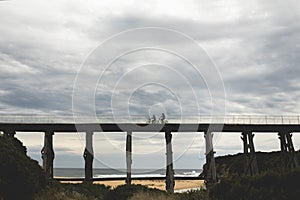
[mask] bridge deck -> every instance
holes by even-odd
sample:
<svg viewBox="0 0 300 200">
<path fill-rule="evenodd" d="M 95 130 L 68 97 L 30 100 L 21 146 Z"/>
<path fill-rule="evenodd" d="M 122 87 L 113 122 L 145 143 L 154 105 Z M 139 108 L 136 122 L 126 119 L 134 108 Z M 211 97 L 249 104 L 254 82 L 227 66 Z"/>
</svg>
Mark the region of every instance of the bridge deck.
<svg viewBox="0 0 300 200">
<path fill-rule="evenodd" d="M 58 132 L 83 132 L 87 131 L 100 132 L 124 132 L 128 131 L 137 132 L 164 132 L 168 131 L 175 132 L 204 132 L 208 131 L 215 132 L 241 132 L 245 131 L 260 132 L 278 132 L 283 131 L 296 132 L 300 132 L 300 122 L 299 116 L 191 116 L 185 117 L 171 116 L 165 124 L 157 123 L 159 122 L 148 124 L 145 116 L 135 116 L 130 119 L 120 117 L 116 119 L 103 116 L 94 118 L 70 116 L 52 116 L 30 115 L 0 115 L 0 130 L 5 131 L 18 131 L 43 132 L 47 131 Z"/>
<path fill-rule="evenodd" d="M 212 124 L 174 124 L 176 123 L 168 124 L 134 124 L 130 123 L 108 124 L 109 123 L 101 124 L 92 123 L 72 124 L 40 124 L 36 123 L 32 124 L 28 123 L 0 123 L 0 130 L 5 131 L 13 131 L 36 132 L 43 132 L 47 131 L 54 132 L 83 132 L 87 131 L 100 132 L 125 132 L 129 131 L 134 132 L 168 132 L 166 131 L 175 132 L 204 132 L 208 131 L 215 132 L 241 132 L 245 131 L 258 132 L 278 132 L 282 131 L 295 132 L 300 132 L 300 125 L 274 124 Z"/>
<path fill-rule="evenodd" d="M 91 117 L 66 115 L 68 116 L 60 115 L 24 115 L 19 114 L 3 115 L 0 114 L 0 123 L 28 123 L 32 124 L 36 123 L 38 124 L 42 123 L 47 124 L 60 123 L 64 124 L 73 123 L 96 123 L 100 124 L 109 123 L 107 124 L 116 123 L 124 123 L 147 124 L 148 122 L 148 116 L 142 116 L 138 115 L 127 117 L 129 116 L 119 116 L 115 117 L 109 116 L 97 116 Z M 183 124 L 213 124 L 211 123 L 220 124 L 272 124 L 300 124 L 300 116 L 275 116 L 253 115 L 227 115 L 225 116 L 168 116 L 167 119 L 168 123 Z"/>
</svg>

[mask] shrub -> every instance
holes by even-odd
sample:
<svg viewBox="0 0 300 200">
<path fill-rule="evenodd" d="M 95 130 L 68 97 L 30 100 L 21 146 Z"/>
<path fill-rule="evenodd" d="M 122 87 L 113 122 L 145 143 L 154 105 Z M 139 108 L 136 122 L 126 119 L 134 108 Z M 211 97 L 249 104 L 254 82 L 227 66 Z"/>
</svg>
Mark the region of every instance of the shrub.
<svg viewBox="0 0 300 200">
<path fill-rule="evenodd" d="M 105 199 L 114 200 L 126 200 L 133 196 L 134 194 L 142 192 L 151 192 L 151 194 L 162 194 L 166 193 L 166 192 L 156 189 L 152 189 L 142 185 L 122 185 L 115 188 L 115 189 L 110 191 L 105 198 Z"/>
<path fill-rule="evenodd" d="M 234 176 L 224 180 L 216 184 L 211 188 L 210 193 L 210 197 L 213 199 L 225 200 L 230 199 L 259 199 L 279 199 L 298 199 L 300 194 L 299 188 L 300 180 L 300 169 L 289 171 L 271 171 L 262 173 L 255 176 L 250 177 L 242 176 Z"/>
<path fill-rule="evenodd" d="M 110 187 L 100 184 L 92 184 L 88 183 L 76 184 L 63 184 L 57 181 L 53 180 L 53 181 L 49 183 L 47 187 L 42 191 L 37 194 L 36 195 L 35 200 L 45 200 L 49 199 L 49 194 L 51 197 L 51 199 L 56 200 L 68 199 L 81 200 L 89 199 L 94 200 L 103 200 L 105 196 L 109 191 Z"/>
<path fill-rule="evenodd" d="M 148 191 L 144 192 L 146 191 L 140 191 L 138 192 L 133 194 L 133 196 L 128 199 L 131 200 L 146 200 L 144 199 L 151 200 L 172 200 L 174 199 L 171 195 L 155 193 Z"/>
<path fill-rule="evenodd" d="M 37 161 L 30 159 L 26 154 L 26 149 L 19 140 L 15 138 L 4 136 L 0 136 L 0 198 L 7 199 L 32 199 L 35 193 L 41 189 L 45 187 L 45 176 L 42 170 Z"/>
<path fill-rule="evenodd" d="M 207 190 L 201 189 L 200 190 L 190 191 L 182 193 L 174 194 L 173 195 L 172 199 L 181 200 L 200 200 L 198 199 L 204 200 L 208 200 L 209 198 Z"/>
</svg>

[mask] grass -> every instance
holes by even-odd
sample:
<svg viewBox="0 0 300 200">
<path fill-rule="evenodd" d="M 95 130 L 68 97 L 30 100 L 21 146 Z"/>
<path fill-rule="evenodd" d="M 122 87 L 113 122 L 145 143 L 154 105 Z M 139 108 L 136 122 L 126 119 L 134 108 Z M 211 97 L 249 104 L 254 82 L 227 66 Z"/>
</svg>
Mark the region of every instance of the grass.
<svg viewBox="0 0 300 200">
<path fill-rule="evenodd" d="M 122 185 L 112 189 L 109 187 L 99 184 L 63 184 L 54 181 L 53 183 L 46 187 L 46 189 L 40 192 L 36 195 L 35 200 L 46 200 L 50 199 L 57 200 L 95 200 L 145 200 L 143 199 L 152 200 L 171 200 L 204 199 L 208 196 L 205 190 L 196 191 L 177 194 L 170 194 L 164 191 L 156 189 L 148 188 L 147 186 L 139 185 L 130 185 L 132 186 Z"/>
</svg>

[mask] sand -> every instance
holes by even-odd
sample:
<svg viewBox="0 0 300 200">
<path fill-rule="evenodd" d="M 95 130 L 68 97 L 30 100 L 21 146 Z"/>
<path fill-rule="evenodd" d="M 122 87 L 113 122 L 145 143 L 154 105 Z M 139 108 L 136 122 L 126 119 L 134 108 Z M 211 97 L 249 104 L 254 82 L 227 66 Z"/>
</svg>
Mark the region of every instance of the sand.
<svg viewBox="0 0 300 200">
<path fill-rule="evenodd" d="M 190 189 L 194 188 L 198 188 L 204 186 L 204 181 L 202 180 L 176 180 L 175 182 L 175 186 L 174 190 Z M 147 186 L 150 188 L 157 188 L 155 189 L 165 190 L 165 180 L 134 180 L 133 179 L 132 184 L 139 184 Z M 119 180 L 117 181 L 95 181 L 94 184 L 103 184 L 115 188 L 116 186 L 125 184 L 125 181 L 121 181 Z M 61 181 L 61 183 L 73 183 L 73 184 L 77 183 L 81 183 L 81 181 Z"/>
</svg>

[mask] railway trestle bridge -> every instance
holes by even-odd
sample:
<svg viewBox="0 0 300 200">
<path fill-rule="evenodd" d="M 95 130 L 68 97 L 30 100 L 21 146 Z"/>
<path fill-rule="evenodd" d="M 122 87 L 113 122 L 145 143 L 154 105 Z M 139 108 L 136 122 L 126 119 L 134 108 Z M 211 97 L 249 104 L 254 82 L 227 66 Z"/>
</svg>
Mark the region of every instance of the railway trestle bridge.
<svg viewBox="0 0 300 200">
<path fill-rule="evenodd" d="M 132 146 L 132 134 L 137 134 L 140 132 L 159 132 L 165 134 L 166 150 L 166 191 L 173 193 L 175 182 L 173 166 L 172 137 L 172 132 L 179 132 L 183 134 L 186 132 L 204 132 L 206 149 L 206 163 L 207 169 L 205 175 L 205 180 L 207 184 L 217 181 L 213 144 L 213 132 L 228 132 L 241 134 L 241 138 L 243 143 L 243 151 L 245 158 L 245 165 L 244 172 L 248 175 L 258 174 L 258 170 L 255 152 L 254 137 L 255 133 L 278 133 L 282 156 L 287 157 L 286 168 L 295 168 L 299 166 L 292 139 L 292 133 L 300 132 L 300 127 L 299 116 L 217 116 L 219 117 L 208 116 L 186 117 L 179 120 L 176 118 L 168 118 L 168 123 L 162 124 L 149 124 L 140 118 L 116 121 L 116 119 L 106 117 L 98 118 L 77 118 L 73 116 L 52 116 L 24 115 L 25 116 L 12 115 L 2 116 L 0 118 L 0 129 L 6 137 L 14 137 L 15 133 L 19 131 L 24 132 L 44 132 L 44 146 L 42 150 L 43 166 L 47 178 L 53 178 L 53 162 L 54 158 L 53 139 L 53 135 L 62 132 L 86 132 L 86 146 L 83 155 L 85 162 L 85 176 L 84 181 L 89 182 L 93 182 L 93 161 L 94 157 L 93 146 L 93 134 L 97 132 L 127 132 L 126 143 L 126 165 L 127 169 L 126 184 L 131 184 Z"/>
</svg>

